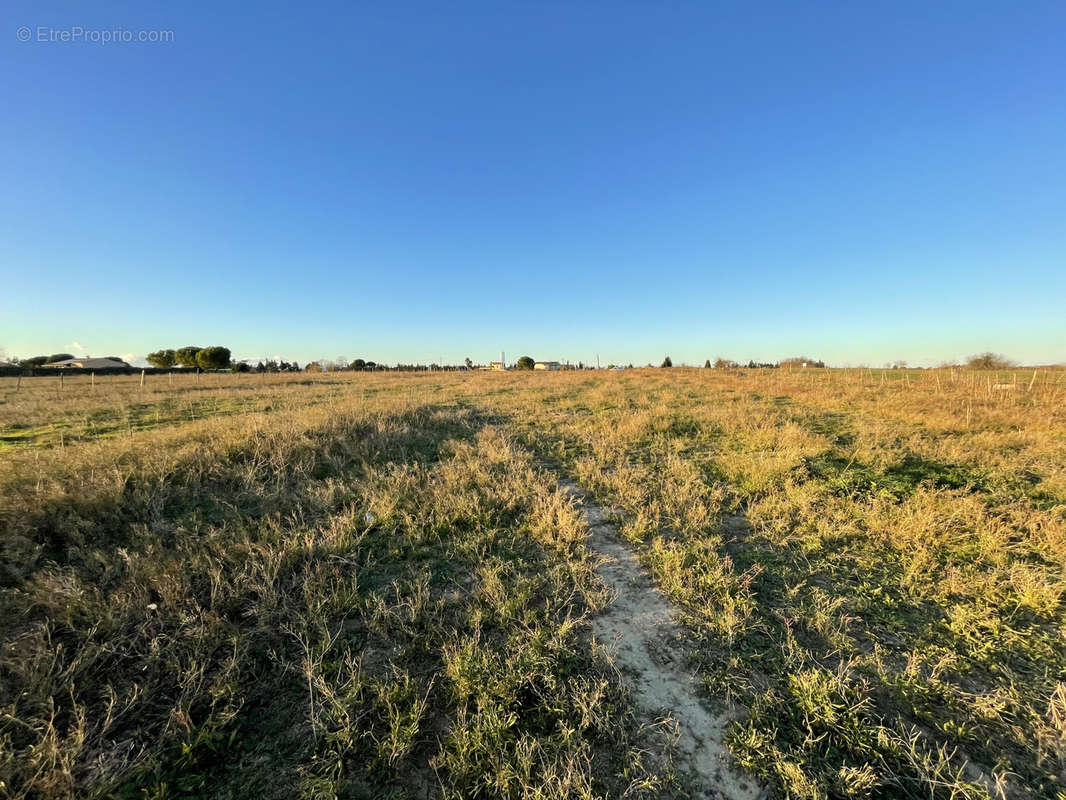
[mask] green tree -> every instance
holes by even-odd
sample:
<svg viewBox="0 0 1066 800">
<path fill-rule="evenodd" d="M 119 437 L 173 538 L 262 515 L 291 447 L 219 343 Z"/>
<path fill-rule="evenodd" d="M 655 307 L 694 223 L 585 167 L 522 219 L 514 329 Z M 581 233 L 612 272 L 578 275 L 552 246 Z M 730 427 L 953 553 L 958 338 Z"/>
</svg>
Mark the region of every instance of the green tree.
<svg viewBox="0 0 1066 800">
<path fill-rule="evenodd" d="M 57 353 L 51 355 L 47 357 L 47 360 L 43 363 L 53 363 L 70 359 L 74 358 L 73 354 L 65 353 Z"/>
<path fill-rule="evenodd" d="M 673 366 L 671 358 L 667 355 L 662 362 L 661 367 L 668 368 Z"/>
<path fill-rule="evenodd" d="M 515 369 L 522 370 L 533 370 L 535 363 L 532 357 L 526 356 L 522 356 L 517 361 L 515 365 Z"/>
<path fill-rule="evenodd" d="M 175 358 L 178 365 L 187 368 L 193 368 L 198 366 L 197 355 L 202 348 L 195 346 L 186 346 L 175 351 Z"/>
<path fill-rule="evenodd" d="M 705 362 L 704 367 L 708 369 L 712 367 L 711 363 L 709 359 L 708 358 Z"/>
<path fill-rule="evenodd" d="M 350 369 L 354 371 L 362 371 L 366 369 L 367 363 L 364 359 L 356 358 L 351 363 L 349 366 Z"/>
<path fill-rule="evenodd" d="M 196 363 L 202 370 L 223 369 L 229 367 L 231 360 L 231 352 L 228 348 L 220 346 L 212 346 L 200 349 L 196 356 Z"/>
<path fill-rule="evenodd" d="M 473 363 L 471 359 L 467 357 L 464 362 L 467 369 L 471 369 L 473 367 Z"/>
<path fill-rule="evenodd" d="M 150 353 L 146 356 L 146 360 L 154 367 L 162 369 L 168 369 L 173 367 L 176 362 L 176 357 L 175 350 L 171 349 L 165 349 Z"/>
</svg>

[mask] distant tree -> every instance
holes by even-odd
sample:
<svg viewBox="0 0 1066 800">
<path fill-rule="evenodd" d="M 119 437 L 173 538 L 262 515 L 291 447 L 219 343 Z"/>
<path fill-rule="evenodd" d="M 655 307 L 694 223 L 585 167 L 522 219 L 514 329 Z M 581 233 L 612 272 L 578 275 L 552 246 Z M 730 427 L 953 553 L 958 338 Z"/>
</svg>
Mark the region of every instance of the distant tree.
<svg viewBox="0 0 1066 800">
<path fill-rule="evenodd" d="M 661 365 L 662 368 L 669 368 L 673 366 L 671 358 L 667 355 L 664 359 Z"/>
<path fill-rule="evenodd" d="M 56 353 L 58 354 L 53 354 L 47 357 L 46 361 L 43 363 L 53 363 L 70 359 L 74 359 L 74 355 L 67 353 Z"/>
<path fill-rule="evenodd" d="M 713 366 L 708 358 L 707 360 L 705 360 L 704 368 L 710 369 Z"/>
<path fill-rule="evenodd" d="M 1014 366 L 1014 362 L 1006 357 L 1002 355 L 990 352 L 986 352 L 969 357 L 966 362 L 966 366 L 972 369 L 992 370 L 1003 369 L 1007 369 Z"/>
<path fill-rule="evenodd" d="M 231 352 L 228 348 L 220 346 L 212 346 L 201 349 L 197 354 L 196 359 L 197 366 L 204 370 L 219 369 L 223 369 L 230 366 L 231 358 Z"/>
<path fill-rule="evenodd" d="M 34 367 L 42 365 L 48 360 L 48 356 L 41 355 L 24 359 L 19 362 L 20 366 L 27 367 Z"/>
<path fill-rule="evenodd" d="M 176 362 L 176 354 L 174 349 L 166 349 L 149 353 L 145 358 L 151 366 L 161 369 L 168 369 L 173 367 Z"/>
<path fill-rule="evenodd" d="M 528 356 L 522 356 L 517 361 L 515 365 L 515 369 L 522 370 L 533 370 L 535 363 L 534 359 Z"/>
<path fill-rule="evenodd" d="M 717 369 L 730 369 L 735 368 L 738 366 L 736 362 L 731 360 L 719 357 L 715 360 L 714 367 Z"/>
<path fill-rule="evenodd" d="M 473 363 L 471 359 L 468 357 L 464 360 L 465 365 L 467 369 L 471 369 L 473 367 Z"/>
<path fill-rule="evenodd" d="M 261 359 L 256 366 L 254 370 L 258 373 L 262 373 L 266 372 L 267 368 L 263 361 Z"/>
<path fill-rule="evenodd" d="M 202 348 L 195 346 L 186 346 L 175 351 L 175 359 L 178 365 L 185 368 L 193 368 L 198 366 L 197 355 Z"/>
<path fill-rule="evenodd" d="M 316 361 L 317 362 L 311 362 L 306 365 L 305 370 L 306 372 L 315 373 L 319 373 L 323 371 L 320 363 Z"/>
<path fill-rule="evenodd" d="M 232 362 L 232 368 L 233 372 L 238 373 L 246 373 L 251 371 L 251 366 L 245 361 L 239 361 L 237 362 Z"/>
<path fill-rule="evenodd" d="M 799 356 L 785 359 L 780 362 L 781 366 L 812 367 L 825 368 L 825 362 L 804 356 Z"/>
<path fill-rule="evenodd" d="M 360 358 L 356 358 L 350 363 L 349 368 L 354 371 L 363 371 L 367 365 L 366 361 Z"/>
</svg>

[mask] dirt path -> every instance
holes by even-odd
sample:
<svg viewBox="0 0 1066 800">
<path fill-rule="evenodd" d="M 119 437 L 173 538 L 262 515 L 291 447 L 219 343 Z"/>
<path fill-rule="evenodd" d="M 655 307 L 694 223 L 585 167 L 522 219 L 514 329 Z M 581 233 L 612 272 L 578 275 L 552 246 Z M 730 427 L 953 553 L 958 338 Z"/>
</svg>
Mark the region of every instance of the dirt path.
<svg viewBox="0 0 1066 800">
<path fill-rule="evenodd" d="M 695 798 L 722 798 L 726 800 L 757 800 L 766 794 L 764 790 L 732 767 L 730 757 L 722 739 L 731 716 L 711 713 L 699 700 L 697 683 L 681 662 L 678 646 L 681 638 L 681 629 L 674 619 L 675 609 L 647 575 L 633 554 L 619 538 L 616 527 L 607 520 L 603 510 L 591 502 L 575 484 L 563 481 L 562 487 L 575 497 L 590 529 L 589 547 L 606 558 L 597 571 L 613 593 L 612 601 L 606 610 L 591 620 L 595 636 L 615 653 L 616 662 L 628 679 L 640 710 L 654 720 L 670 716 L 678 725 L 680 766 L 690 771 L 697 781 Z"/>
</svg>

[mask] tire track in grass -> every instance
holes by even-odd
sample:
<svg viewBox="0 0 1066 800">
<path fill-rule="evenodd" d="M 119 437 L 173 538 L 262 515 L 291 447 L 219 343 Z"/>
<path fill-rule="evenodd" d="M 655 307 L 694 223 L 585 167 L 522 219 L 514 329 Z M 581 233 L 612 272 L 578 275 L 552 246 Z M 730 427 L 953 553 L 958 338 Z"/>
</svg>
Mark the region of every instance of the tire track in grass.
<svg viewBox="0 0 1066 800">
<path fill-rule="evenodd" d="M 610 605 L 591 621 L 595 636 L 608 646 L 631 688 L 639 711 L 655 719 L 669 717 L 677 724 L 679 764 L 694 777 L 693 798 L 733 800 L 759 800 L 768 794 L 765 789 L 733 767 L 731 757 L 722 739 L 733 716 L 729 711 L 718 715 L 709 711 L 699 699 L 697 682 L 680 661 L 681 628 L 675 620 L 675 609 L 640 565 L 632 551 L 620 539 L 616 525 L 608 521 L 605 513 L 573 482 L 564 480 L 559 485 L 575 500 L 590 531 L 588 546 L 604 558 L 596 571 L 612 592 Z"/>
</svg>

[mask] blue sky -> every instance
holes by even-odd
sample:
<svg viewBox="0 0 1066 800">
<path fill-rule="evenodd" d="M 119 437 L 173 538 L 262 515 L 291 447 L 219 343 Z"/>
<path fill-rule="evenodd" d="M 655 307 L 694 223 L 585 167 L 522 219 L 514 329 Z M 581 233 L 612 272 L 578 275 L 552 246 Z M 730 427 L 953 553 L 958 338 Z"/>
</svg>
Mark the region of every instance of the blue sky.
<svg viewBox="0 0 1066 800">
<path fill-rule="evenodd" d="M 0 13 L 0 178 L 0 345 L 10 357 L 60 351 L 135 355 L 166 346 L 226 344 L 240 357 L 362 357 L 385 361 L 487 361 L 498 353 L 573 360 L 702 362 L 707 357 L 774 360 L 803 352 L 838 363 L 934 363 L 990 348 L 1029 362 L 1066 361 L 1066 7 L 1057 2 L 830 3 L 562 2 L 260 4 L 61 2 L 8 2 Z M 84 31 L 173 31 L 170 42 L 41 41 L 79 27 Z"/>
</svg>

